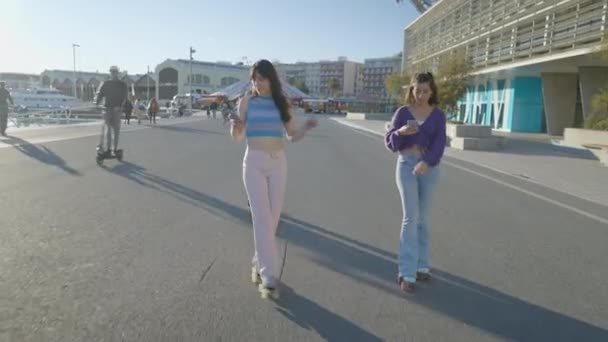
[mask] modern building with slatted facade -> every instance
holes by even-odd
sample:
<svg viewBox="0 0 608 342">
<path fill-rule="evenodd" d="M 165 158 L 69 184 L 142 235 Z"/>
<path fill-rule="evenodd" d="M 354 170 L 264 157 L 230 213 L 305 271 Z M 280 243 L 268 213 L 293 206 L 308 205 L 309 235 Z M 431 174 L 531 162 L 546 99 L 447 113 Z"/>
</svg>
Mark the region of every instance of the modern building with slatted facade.
<svg viewBox="0 0 608 342">
<path fill-rule="evenodd" d="M 452 52 L 463 51 L 474 67 L 472 81 L 466 95 L 461 102 L 459 118 L 465 122 L 490 125 L 497 129 L 515 132 L 546 132 L 552 135 L 563 135 L 563 128 L 580 126 L 586 116 L 591 115 L 591 98 L 598 89 L 608 85 L 608 64 L 597 53 L 606 43 L 606 25 L 608 0 L 441 0 L 429 8 L 405 29 L 403 68 L 419 62 L 430 62 Z"/>
</svg>

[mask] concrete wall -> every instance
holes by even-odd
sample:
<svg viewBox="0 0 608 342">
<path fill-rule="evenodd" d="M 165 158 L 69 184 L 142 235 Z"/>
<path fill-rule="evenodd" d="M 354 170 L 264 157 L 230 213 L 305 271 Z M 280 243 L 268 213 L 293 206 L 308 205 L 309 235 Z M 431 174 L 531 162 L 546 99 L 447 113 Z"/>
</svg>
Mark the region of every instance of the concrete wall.
<svg viewBox="0 0 608 342">
<path fill-rule="evenodd" d="M 451 138 L 462 137 L 485 138 L 492 136 L 492 129 L 490 126 L 480 125 L 468 125 L 452 124 L 448 123 L 446 126 L 446 136 Z"/>
<path fill-rule="evenodd" d="M 593 144 L 608 145 L 608 131 L 603 131 L 583 129 L 571 128 L 566 128 L 564 131 L 564 137 L 563 144 L 574 147 L 583 147 L 584 144 Z"/>
<path fill-rule="evenodd" d="M 578 75 L 569 73 L 542 73 L 542 89 L 546 118 L 547 132 L 549 135 L 560 136 L 564 134 L 564 129 L 570 127 L 574 124 L 577 94 L 576 95 Z"/>
<path fill-rule="evenodd" d="M 448 123 L 446 127 L 447 145 L 453 148 L 463 150 L 496 150 L 504 147 L 506 140 L 502 137 L 498 137 L 492 136 L 492 130 L 491 126 L 483 125 L 466 125 L 452 124 Z"/>
<path fill-rule="evenodd" d="M 608 67 L 579 67 L 580 87 L 583 115 L 585 118 L 592 115 L 591 101 L 594 94 L 595 94 L 602 88 L 608 86 Z"/>
</svg>

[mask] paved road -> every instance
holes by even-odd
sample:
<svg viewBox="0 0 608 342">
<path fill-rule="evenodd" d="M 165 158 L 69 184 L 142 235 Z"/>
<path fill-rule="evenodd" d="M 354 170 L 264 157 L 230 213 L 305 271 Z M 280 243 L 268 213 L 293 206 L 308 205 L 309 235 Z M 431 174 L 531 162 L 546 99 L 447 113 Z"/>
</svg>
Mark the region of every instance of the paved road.
<svg viewBox="0 0 608 342">
<path fill-rule="evenodd" d="M 0 341 L 378 341 L 482 341 L 505 340 L 532 341 L 608 341 L 608 212 L 605 207 L 448 158 L 444 163 L 432 221 L 434 271 L 436 278 L 413 295 L 401 295 L 395 283 L 400 207 L 394 183 L 394 156 L 384 150 L 379 138 L 368 136 L 328 120 L 305 141 L 289 146 L 289 184 L 283 220 L 279 229 L 281 254 L 285 261 L 282 279 L 287 286 L 279 303 L 261 300 L 248 279 L 252 236 L 241 179 L 242 145 L 231 143 L 219 121 L 201 121 L 129 131 L 123 135 L 126 163 L 109 162 L 102 168 L 96 166 L 92 152 L 97 136 L 0 149 Z"/>
</svg>

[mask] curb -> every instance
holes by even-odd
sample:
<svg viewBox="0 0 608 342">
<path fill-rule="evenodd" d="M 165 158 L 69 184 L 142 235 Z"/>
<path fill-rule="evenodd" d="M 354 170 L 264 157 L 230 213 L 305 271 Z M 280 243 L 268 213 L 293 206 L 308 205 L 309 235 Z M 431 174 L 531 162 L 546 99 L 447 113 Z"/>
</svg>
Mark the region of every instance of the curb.
<svg viewBox="0 0 608 342">
<path fill-rule="evenodd" d="M 371 129 L 355 124 L 342 120 L 335 118 L 329 118 L 329 119 L 342 125 L 343 125 L 362 131 L 376 135 L 382 137 L 384 137 L 384 133 L 379 132 L 376 130 Z"/>
<path fill-rule="evenodd" d="M 453 160 L 470 163 L 479 167 L 504 175 L 529 182 L 546 188 L 555 191 L 566 194 L 587 201 L 602 205 L 604 204 L 596 200 L 587 198 L 577 194 L 573 194 L 563 189 L 559 189 L 547 184 L 545 184 L 539 180 L 534 178 L 521 178 L 520 175 L 482 163 L 476 161 L 472 161 L 467 159 L 453 154 L 450 147 L 446 147 L 446 150 L 443 156 L 455 159 Z M 375 130 L 371 129 L 349 122 L 337 119 L 331 119 L 337 123 L 352 128 L 359 131 L 369 133 L 379 137 L 384 137 L 384 134 Z M 459 165 L 446 160 L 445 163 L 448 164 L 459 166 Z"/>
</svg>

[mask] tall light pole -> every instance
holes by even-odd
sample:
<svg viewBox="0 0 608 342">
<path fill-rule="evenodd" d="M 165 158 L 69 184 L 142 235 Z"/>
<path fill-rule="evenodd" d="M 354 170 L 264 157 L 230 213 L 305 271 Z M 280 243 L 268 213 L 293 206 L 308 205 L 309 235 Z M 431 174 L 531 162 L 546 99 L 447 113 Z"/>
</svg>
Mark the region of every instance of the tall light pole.
<svg viewBox="0 0 608 342">
<path fill-rule="evenodd" d="M 150 75 L 149 64 L 147 67 L 147 73 L 146 77 L 147 75 L 146 81 L 147 79 L 147 92 L 146 94 L 148 102 L 149 100 L 149 82 L 150 78 L 149 73 Z"/>
<path fill-rule="evenodd" d="M 77 47 L 80 47 L 80 45 L 76 44 L 72 44 L 73 50 L 73 79 L 74 77 L 73 86 L 73 96 L 76 97 L 77 97 L 76 86 L 76 80 L 77 82 L 76 75 L 76 52 L 75 52 Z"/>
<path fill-rule="evenodd" d="M 189 110 L 189 113 L 192 114 L 192 98 L 193 100 L 192 91 L 192 78 L 193 80 L 192 74 L 192 70 L 193 54 L 197 51 L 192 47 L 190 47 L 190 73 L 189 82 L 190 90 L 188 106 Z"/>
</svg>

